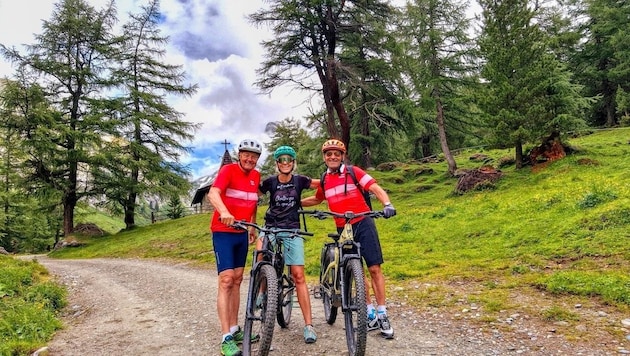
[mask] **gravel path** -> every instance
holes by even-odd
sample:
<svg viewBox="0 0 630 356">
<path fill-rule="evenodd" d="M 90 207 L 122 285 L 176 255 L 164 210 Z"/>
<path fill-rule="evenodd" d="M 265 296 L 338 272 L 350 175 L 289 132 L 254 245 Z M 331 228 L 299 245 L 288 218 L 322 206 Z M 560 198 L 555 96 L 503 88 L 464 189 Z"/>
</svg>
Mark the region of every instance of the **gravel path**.
<svg viewBox="0 0 630 356">
<path fill-rule="evenodd" d="M 215 302 L 217 278 L 215 270 L 196 268 L 188 265 L 147 260 L 119 259 L 57 260 L 42 256 L 33 256 L 69 289 L 69 303 L 64 318 L 65 326 L 39 355 L 78 355 L 219 355 L 219 332 Z M 514 316 L 510 323 L 493 327 L 479 325 L 451 315 L 415 311 L 401 303 L 389 301 L 389 314 L 397 336 L 392 340 L 382 339 L 376 330 L 368 335 L 367 355 L 617 355 L 625 352 L 622 341 L 598 340 L 594 343 L 576 343 L 568 341 L 570 337 L 559 335 L 525 317 Z M 308 345 L 303 342 L 302 333 L 303 320 L 298 305 L 294 309 L 290 329 L 275 328 L 272 355 L 347 355 L 342 317 L 332 326 L 325 323 L 321 300 L 313 300 L 314 325 L 318 335 L 317 343 Z M 249 280 L 247 275 L 241 289 L 245 293 Z"/>
</svg>

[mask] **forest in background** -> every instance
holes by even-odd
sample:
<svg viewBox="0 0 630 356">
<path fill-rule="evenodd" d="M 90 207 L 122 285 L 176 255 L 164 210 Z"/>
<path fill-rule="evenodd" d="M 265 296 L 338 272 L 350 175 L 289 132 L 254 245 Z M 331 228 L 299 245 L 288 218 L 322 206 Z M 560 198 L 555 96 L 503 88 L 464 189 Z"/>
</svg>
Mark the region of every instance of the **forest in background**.
<svg viewBox="0 0 630 356">
<path fill-rule="evenodd" d="M 284 85 L 293 85 L 322 99 L 322 109 L 304 118 L 289 118 L 269 123 L 270 142 L 265 145 L 270 151 L 281 145 L 291 145 L 297 149 L 301 173 L 317 177 L 323 169 L 319 150 L 324 138 L 339 137 L 349 146 L 349 160 L 367 169 L 388 162 L 415 162 L 434 156 L 448 164 L 447 175 L 454 176 L 458 168 L 453 152 L 464 147 L 509 148 L 517 170 L 530 164 L 530 151 L 550 136 L 562 141 L 568 135 L 593 128 L 627 126 L 630 122 L 630 53 L 626 37 L 630 36 L 630 4 L 614 1 L 479 1 L 480 13 L 476 19 L 467 18 L 468 3 L 442 0 L 414 0 L 396 8 L 386 1 L 290 1 L 269 1 L 266 7 L 250 15 L 251 23 L 271 28 L 274 38 L 262 44 L 266 52 L 255 84 L 264 94 Z M 168 39 L 159 32 L 159 0 L 150 0 L 117 32 L 114 3 L 99 9 L 82 0 L 62 0 L 24 53 L 0 44 L 0 55 L 16 67 L 14 76 L 0 80 L 0 152 L 3 158 L 0 167 L 0 246 L 11 252 L 40 251 L 73 232 L 75 211 L 79 203 L 95 206 L 123 219 L 126 229 L 134 229 L 138 213 L 151 208 L 147 202 L 156 197 L 168 201 L 180 201 L 191 189 L 188 169 L 178 161 L 197 128 L 166 103 L 169 96 L 189 96 L 196 89 L 194 84 L 185 84 L 182 68 L 162 62 L 160 56 Z M 272 162 L 267 160 L 260 169 L 269 174 Z"/>
</svg>

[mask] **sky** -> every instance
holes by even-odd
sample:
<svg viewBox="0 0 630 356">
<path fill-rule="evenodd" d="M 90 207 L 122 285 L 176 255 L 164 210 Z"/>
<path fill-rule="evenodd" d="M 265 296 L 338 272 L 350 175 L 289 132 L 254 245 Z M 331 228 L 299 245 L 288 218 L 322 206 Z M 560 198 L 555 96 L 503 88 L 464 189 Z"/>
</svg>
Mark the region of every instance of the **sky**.
<svg viewBox="0 0 630 356">
<path fill-rule="evenodd" d="M 247 22 L 245 16 L 264 6 L 263 0 L 160 0 L 160 7 L 165 19 L 160 26 L 161 34 L 170 38 L 166 56 L 163 60 L 169 63 L 180 65 L 187 76 L 188 84 L 196 84 L 198 88 L 196 94 L 189 98 L 172 97 L 168 99 L 169 104 L 183 114 L 184 120 L 202 125 L 193 141 L 184 144 L 193 148 L 193 152 L 183 156 L 181 162 L 189 167 L 194 179 L 214 173 L 218 167 L 225 148 L 222 142 L 227 140 L 231 152 L 242 139 L 254 138 L 262 143 L 270 142 L 270 138 L 264 131 L 269 122 L 282 120 L 288 117 L 299 119 L 308 113 L 310 103 L 306 101 L 307 96 L 288 87 L 274 90 L 271 95 L 261 95 L 253 84 L 256 79 L 255 71 L 260 65 L 263 52 L 259 42 L 270 36 L 266 30 L 257 28 Z M 51 19 L 53 6 L 61 0 L 0 0 L 0 43 L 8 47 L 15 47 L 25 53 L 23 45 L 34 43 L 34 35 L 42 32 L 42 21 Z M 149 0 L 116 0 L 119 23 L 125 23 L 129 12 L 138 13 Z M 0 77 L 10 77 L 15 70 L 4 58 L 0 58 Z M 93 7 L 103 8 L 107 0 L 87 0 Z"/>
</svg>

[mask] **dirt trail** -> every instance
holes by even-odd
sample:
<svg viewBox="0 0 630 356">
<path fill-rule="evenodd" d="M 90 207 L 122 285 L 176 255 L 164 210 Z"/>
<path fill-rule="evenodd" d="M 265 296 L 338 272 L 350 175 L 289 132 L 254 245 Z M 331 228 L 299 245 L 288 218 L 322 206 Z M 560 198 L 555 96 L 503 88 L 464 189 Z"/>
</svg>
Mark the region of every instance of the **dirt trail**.
<svg viewBox="0 0 630 356">
<path fill-rule="evenodd" d="M 217 276 L 215 270 L 195 268 L 188 265 L 147 260 L 121 259 L 58 260 L 42 256 L 33 256 L 69 288 L 69 304 L 64 320 L 66 328 L 58 332 L 48 346 L 48 355 L 219 355 L 220 332 L 216 312 L 216 298 Z M 611 355 L 610 350 L 599 350 L 595 347 L 576 346 L 559 337 L 546 335 L 545 329 L 540 331 L 546 338 L 520 333 L 483 330 L 440 314 L 420 314 L 396 302 L 390 302 L 390 316 L 396 335 L 394 340 L 383 340 L 377 331 L 370 332 L 368 338 L 367 355 L 596 355 Z M 347 355 L 342 317 L 332 327 L 324 321 L 321 300 L 312 300 L 314 325 L 318 335 L 317 343 L 307 345 L 303 341 L 302 333 L 303 321 L 299 306 L 295 306 L 290 327 L 284 330 L 276 326 L 272 347 L 272 355 Z M 250 279 L 246 275 L 241 291 L 244 296 Z"/>
</svg>

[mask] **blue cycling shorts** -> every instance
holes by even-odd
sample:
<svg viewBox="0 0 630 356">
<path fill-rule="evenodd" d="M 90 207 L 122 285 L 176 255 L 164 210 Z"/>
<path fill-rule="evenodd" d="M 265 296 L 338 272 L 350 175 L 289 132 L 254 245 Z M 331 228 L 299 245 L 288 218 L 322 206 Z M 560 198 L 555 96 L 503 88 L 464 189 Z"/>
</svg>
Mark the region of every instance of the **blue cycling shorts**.
<svg viewBox="0 0 630 356">
<path fill-rule="evenodd" d="M 212 232 L 212 239 L 216 261 L 217 271 L 219 273 L 225 270 L 244 267 L 246 262 L 249 244 L 247 231 L 237 233 L 227 232 Z"/>
</svg>

